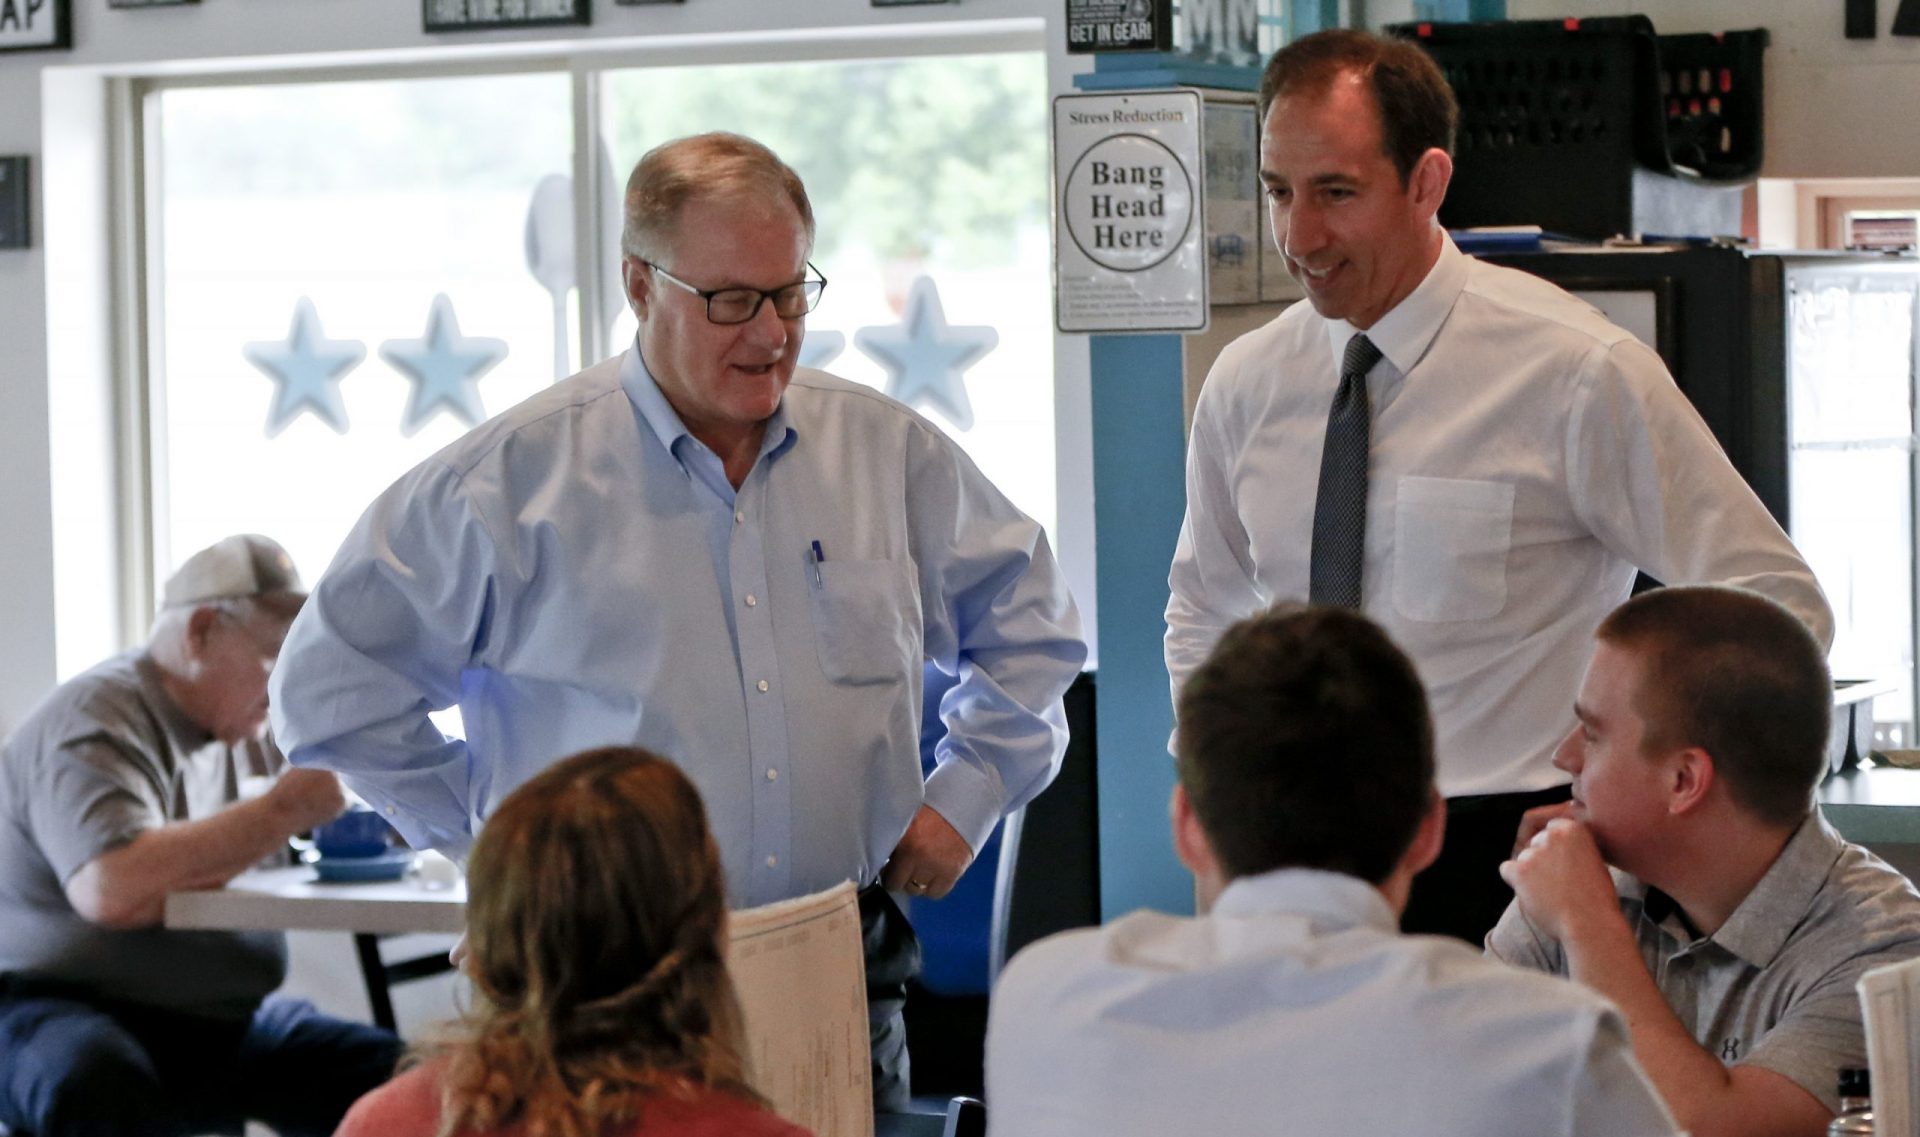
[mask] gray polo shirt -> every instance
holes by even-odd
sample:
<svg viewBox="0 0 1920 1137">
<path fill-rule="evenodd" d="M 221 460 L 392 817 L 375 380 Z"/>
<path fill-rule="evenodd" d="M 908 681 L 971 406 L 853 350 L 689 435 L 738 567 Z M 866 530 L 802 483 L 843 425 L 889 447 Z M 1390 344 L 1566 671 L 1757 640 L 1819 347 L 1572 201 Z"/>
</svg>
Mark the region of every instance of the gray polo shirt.
<svg viewBox="0 0 1920 1137">
<path fill-rule="evenodd" d="M 1702 1046 L 1730 1065 L 1750 1064 L 1785 1075 L 1837 1112 L 1836 1078 L 1839 1067 L 1867 1065 L 1861 1010 L 1854 984 L 1867 969 L 1920 955 L 1920 896 L 1904 876 L 1864 849 L 1843 840 L 1816 810 L 1798 829 L 1769 870 L 1719 930 L 1704 938 L 1691 929 L 1671 899 L 1626 874 L 1614 872 L 1622 910 L 1635 932 L 1646 963 L 1670 1007 Z M 1565 975 L 1569 971 L 1562 945 L 1531 926 L 1514 903 L 1486 939 L 1487 953 L 1515 965 Z"/>
<path fill-rule="evenodd" d="M 211 738 L 182 713 L 161 687 L 158 668 L 141 652 L 107 661 L 60 686 L 0 746 L 0 971 L 60 981 L 104 997 L 227 1018 L 244 1017 L 284 978 L 286 942 L 280 933 L 181 932 L 155 928 L 114 931 L 90 923 L 73 911 L 62 886 L 82 866 L 151 827 L 209 816 L 236 800 L 239 775 L 272 772 L 281 760 L 269 747 L 229 747 Z"/>
</svg>

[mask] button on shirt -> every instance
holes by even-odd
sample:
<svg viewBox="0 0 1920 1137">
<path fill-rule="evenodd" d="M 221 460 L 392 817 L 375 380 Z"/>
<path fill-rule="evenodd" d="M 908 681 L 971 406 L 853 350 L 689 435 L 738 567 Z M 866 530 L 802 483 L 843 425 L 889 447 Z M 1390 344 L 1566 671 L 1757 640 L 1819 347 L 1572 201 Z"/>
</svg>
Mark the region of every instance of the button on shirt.
<svg viewBox="0 0 1920 1137">
<path fill-rule="evenodd" d="M 1751 1064 L 1786 1076 L 1837 1113 L 1836 1072 L 1840 1067 L 1868 1065 L 1857 982 L 1867 969 L 1920 956 L 1920 897 L 1904 876 L 1864 849 L 1844 841 L 1816 810 L 1801 826 L 1760 881 L 1715 934 L 1699 936 L 1668 896 L 1623 873 L 1614 873 L 1622 911 L 1636 936 L 1644 959 L 1668 1005 L 1701 1046 L 1729 1065 Z M 1487 954 L 1513 964 L 1561 975 L 1569 974 L 1564 947 L 1528 923 L 1516 902 L 1486 939 Z"/>
<path fill-rule="evenodd" d="M 1439 786 L 1446 796 L 1537 790 L 1566 781 L 1550 764 L 1552 749 L 1572 724 L 1571 707 L 1599 620 L 1628 596 L 1637 567 L 1665 583 L 1725 583 L 1759 590 L 1791 608 L 1825 643 L 1831 636 L 1831 614 L 1809 568 L 1733 467 L 1653 352 L 1584 302 L 1532 275 L 1467 258 L 1449 242 L 1421 285 L 1364 333 L 1385 355 L 1367 377 L 1373 416 L 1361 607 L 1410 655 L 1426 684 L 1435 720 Z M 1226 348 L 1210 373 L 1196 407 L 1188 457 L 1187 512 L 1170 575 L 1165 656 L 1176 691 L 1228 625 L 1276 601 L 1307 597 L 1314 500 L 1324 434 L 1345 345 L 1359 330 L 1300 304 Z"/>
<path fill-rule="evenodd" d="M 878 393 L 818 372 L 799 371 L 767 426 L 759 458 L 736 493 L 716 455 L 688 433 L 633 349 L 531 398 L 417 467 L 377 500 L 352 532 L 292 628 L 271 686 L 276 734 L 294 763 L 338 770 L 373 805 L 389 807 L 407 840 L 459 852 L 499 798 L 553 761 L 589 746 L 637 743 L 680 762 L 703 793 L 737 904 L 758 905 L 852 880 L 872 881 L 924 799 L 978 849 L 998 818 L 1048 784 L 1066 743 L 1060 697 L 1085 660 L 1076 613 L 1039 526 L 1018 512 L 938 429 Z M 939 765 L 923 785 L 917 756 L 923 659 L 961 679 L 943 703 Z M 458 703 L 467 738 L 442 738 L 425 714 Z"/>
<path fill-rule="evenodd" d="M 1400 936 L 1393 913 L 1377 890 L 1351 876 L 1295 868 L 1235 880 L 1209 915 L 1195 920 L 1142 911 L 1107 926 L 1058 935 L 1026 949 L 1009 964 L 994 994 L 987 1046 L 987 1092 L 997 1137 L 1200 1134 L 1418 1134 L 1422 1137 L 1665 1137 L 1677 1128 L 1631 1054 L 1624 1024 L 1606 1002 L 1578 987 L 1494 964 L 1453 939 Z"/>
</svg>

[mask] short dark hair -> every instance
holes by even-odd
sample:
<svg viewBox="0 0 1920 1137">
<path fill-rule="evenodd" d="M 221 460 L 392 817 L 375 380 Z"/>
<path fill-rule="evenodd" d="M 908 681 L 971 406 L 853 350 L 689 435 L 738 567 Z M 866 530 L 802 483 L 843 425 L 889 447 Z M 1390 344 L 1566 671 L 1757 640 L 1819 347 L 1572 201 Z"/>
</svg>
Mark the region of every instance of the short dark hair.
<svg viewBox="0 0 1920 1137">
<path fill-rule="evenodd" d="M 1633 705 L 1645 724 L 1644 750 L 1698 747 L 1707 753 L 1736 803 L 1766 823 L 1796 825 L 1811 810 L 1814 790 L 1826 767 L 1833 688 L 1823 649 L 1800 619 L 1778 603 L 1748 590 L 1722 586 L 1678 586 L 1651 590 L 1634 597 L 1611 613 L 1596 631 L 1597 640 L 1633 654 L 1644 667 Z"/>
<path fill-rule="evenodd" d="M 1374 623 L 1352 610 L 1288 604 L 1243 620 L 1229 629 L 1180 692 L 1177 755 L 1178 777 L 1222 867 L 1231 878 L 1287 867 L 1315 868 L 1344 873 L 1377 885 L 1388 878 L 1410 845 L 1433 797 L 1433 735 L 1425 692 L 1411 662 Z"/>
<path fill-rule="evenodd" d="M 1432 148 L 1452 153 L 1459 117 L 1457 100 L 1441 69 L 1424 49 L 1411 41 L 1350 29 L 1329 29 L 1298 39 L 1277 51 L 1265 67 L 1258 98 L 1259 114 L 1263 123 L 1272 103 L 1282 95 L 1321 93 L 1343 74 L 1357 73 L 1367 78 L 1380 119 L 1384 151 L 1397 169 L 1404 187 L 1420 157 Z"/>
</svg>

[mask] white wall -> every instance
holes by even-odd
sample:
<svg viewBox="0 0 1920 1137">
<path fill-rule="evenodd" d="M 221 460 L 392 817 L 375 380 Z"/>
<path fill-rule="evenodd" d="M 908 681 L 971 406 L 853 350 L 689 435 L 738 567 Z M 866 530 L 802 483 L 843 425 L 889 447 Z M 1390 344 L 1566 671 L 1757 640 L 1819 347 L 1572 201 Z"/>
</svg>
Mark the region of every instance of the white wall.
<svg viewBox="0 0 1920 1137">
<path fill-rule="evenodd" d="M 59 460 L 65 476 L 100 478 L 99 453 L 50 455 L 48 415 L 102 408 L 114 354 L 101 318 L 109 303 L 105 254 L 55 258 L 62 279 L 83 278 L 79 304 L 49 310 L 45 243 L 71 215 L 90 219 L 104 233 L 107 192 L 99 177 L 110 141 L 103 127 L 108 76 L 468 57 L 658 46 L 667 41 L 692 51 L 704 40 L 902 33 L 922 39 L 971 25 L 1012 20 L 1043 27 L 1054 91 L 1065 91 L 1084 62 L 1065 56 L 1060 0 L 973 0 L 947 5 L 875 9 L 865 0 L 688 0 L 683 4 L 624 6 L 597 0 L 592 27 L 425 35 L 418 0 L 336 0 L 266 3 L 209 0 L 196 6 L 111 11 L 104 0 L 74 0 L 74 51 L 0 54 L 0 154 L 29 154 L 35 163 L 35 249 L 0 252 L 0 579 L 0 733 L 13 726 L 51 685 L 55 676 L 55 559 L 49 466 Z M 1088 384 L 1084 338 L 1063 336 L 1056 351 L 1062 555 L 1077 593 L 1091 603 L 1093 576 Z M 110 566 L 66 563 L 61 571 L 91 590 L 110 577 Z M 56 209 L 56 230 L 47 232 L 43 188 L 66 202 L 90 198 L 81 210 Z M 56 176 L 50 184 L 40 177 L 51 156 Z M 49 375 L 63 397 L 49 402 Z M 111 519 L 93 516 L 84 523 L 108 527 Z M 49 322 L 60 328 L 59 341 L 50 343 Z M 72 240 L 95 244 L 85 232 Z"/>
</svg>

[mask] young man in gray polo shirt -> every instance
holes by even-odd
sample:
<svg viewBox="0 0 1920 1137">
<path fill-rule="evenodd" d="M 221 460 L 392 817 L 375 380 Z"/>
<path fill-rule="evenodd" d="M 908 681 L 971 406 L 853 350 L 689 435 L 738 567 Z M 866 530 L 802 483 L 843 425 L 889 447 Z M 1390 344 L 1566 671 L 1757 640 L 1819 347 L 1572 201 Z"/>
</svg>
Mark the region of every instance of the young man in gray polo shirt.
<svg viewBox="0 0 1920 1137">
<path fill-rule="evenodd" d="M 388 1031 L 325 1017 L 305 1002 L 271 997 L 286 969 L 286 941 L 280 933 L 170 931 L 161 926 L 165 896 L 175 889 L 217 886 L 346 807 L 334 774 L 302 770 L 283 772 L 264 795 L 238 802 L 238 778 L 285 765 L 262 739 L 267 711 L 267 675 L 304 593 L 285 550 L 262 536 L 230 537 L 194 555 L 169 579 L 148 646 L 107 661 L 59 686 L 0 747 L 0 1126 L 35 1136 L 236 1131 L 243 1116 L 267 1121 L 282 1137 L 329 1134 L 352 1101 L 391 1074 L 400 1044 Z"/>
<path fill-rule="evenodd" d="M 1920 894 L 1890 866 L 1839 837 L 1813 806 L 1813 789 L 1824 772 L 1832 687 L 1821 649 L 1793 614 L 1757 594 L 1729 588 L 1691 587 L 1651 590 L 1622 605 L 1603 622 L 1574 710 L 1579 722 L 1556 751 L 1555 764 L 1574 777 L 1572 802 L 1530 812 L 1503 872 L 1517 897 L 1486 941 L 1488 953 L 1508 962 L 1570 976 L 1606 996 L 1625 1012 L 1637 1054 L 1683 1127 L 1696 1137 L 1822 1134 L 1837 1105 L 1836 1070 L 1866 1062 L 1856 981 L 1867 969 L 1920 954 Z"/>
</svg>

